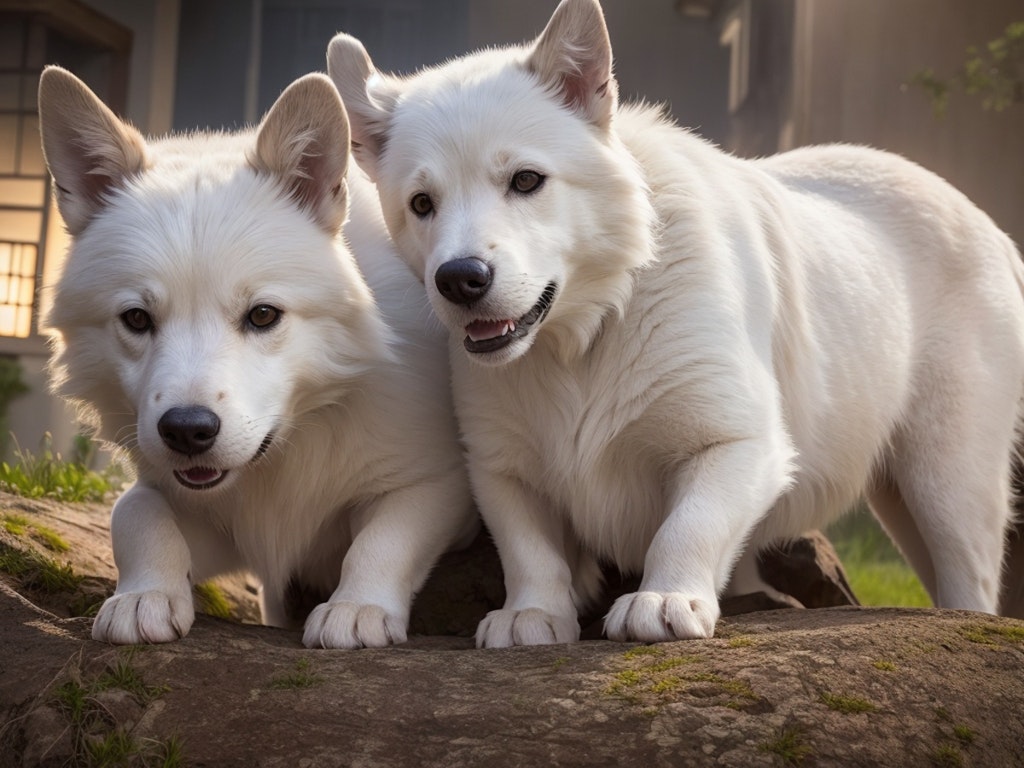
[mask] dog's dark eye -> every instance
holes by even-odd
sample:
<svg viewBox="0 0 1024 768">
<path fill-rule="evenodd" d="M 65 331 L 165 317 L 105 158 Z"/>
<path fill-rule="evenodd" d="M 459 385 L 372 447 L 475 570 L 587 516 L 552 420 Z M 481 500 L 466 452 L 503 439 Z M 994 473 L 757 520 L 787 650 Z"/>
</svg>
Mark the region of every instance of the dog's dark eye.
<svg viewBox="0 0 1024 768">
<path fill-rule="evenodd" d="M 131 308 L 120 315 L 122 322 L 127 329 L 134 333 L 141 334 L 149 332 L 153 327 L 152 319 L 146 311 L 140 308 Z"/>
<path fill-rule="evenodd" d="M 272 327 L 278 323 L 283 313 L 278 309 L 269 305 L 258 305 L 251 309 L 247 316 L 246 321 L 249 327 L 258 330 L 266 330 Z"/>
<path fill-rule="evenodd" d="M 522 194 L 529 194 L 539 189 L 542 185 L 546 177 L 537 172 L 528 170 L 524 170 L 518 172 L 513 176 L 510 187 L 512 191 Z"/>
<path fill-rule="evenodd" d="M 410 208 L 418 217 L 423 218 L 430 214 L 434 209 L 433 200 L 425 193 L 417 193 L 410 199 Z"/>
</svg>

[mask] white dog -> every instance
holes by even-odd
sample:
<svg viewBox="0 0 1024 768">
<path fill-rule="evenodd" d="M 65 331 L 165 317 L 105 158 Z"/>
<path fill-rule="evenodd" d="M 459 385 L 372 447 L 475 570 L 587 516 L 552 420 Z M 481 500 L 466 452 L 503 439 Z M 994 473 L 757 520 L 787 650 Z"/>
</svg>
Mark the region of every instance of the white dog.
<svg viewBox="0 0 1024 768">
<path fill-rule="evenodd" d="M 578 638 L 577 607 L 598 588 L 597 558 L 643 575 L 639 592 L 618 599 L 605 620 L 609 638 L 649 641 L 710 636 L 719 615 L 718 599 L 746 543 L 755 547 L 826 524 L 864 494 L 939 606 L 996 612 L 1010 493 L 1008 479 L 1024 379 L 1024 275 L 1012 242 L 980 211 L 944 181 L 898 156 L 847 146 L 809 148 L 758 161 L 736 159 L 672 124 L 654 107 L 618 106 L 607 30 L 596 0 L 564 0 L 537 41 L 527 46 L 480 52 L 404 79 L 378 74 L 358 40 L 339 34 L 328 50 L 329 71 L 351 115 L 354 153 L 378 186 L 388 227 L 405 259 L 426 282 L 433 308 L 452 333 L 455 396 L 477 502 L 502 554 L 508 602 L 483 620 L 476 636 L 481 647 L 560 642 Z M 736 579 L 751 582 L 749 559 Z"/>
<path fill-rule="evenodd" d="M 283 627 L 302 623 L 296 600 L 310 593 L 326 600 L 306 620 L 304 644 L 340 649 L 404 641 L 411 600 L 440 554 L 475 526 L 468 483 L 451 407 L 443 328 L 431 328 L 429 306 L 411 273 L 392 252 L 372 185 L 356 171 L 348 173 L 349 125 L 336 90 L 324 75 L 309 75 L 287 88 L 255 132 L 190 135 L 149 142 L 115 116 L 74 75 L 53 66 L 41 76 L 39 102 L 45 155 L 56 185 L 59 208 L 73 239 L 47 324 L 56 331 L 52 367 L 55 389 L 90 414 L 100 437 L 125 449 L 139 478 L 113 507 L 111 536 L 119 577 L 116 593 L 101 607 L 92 636 L 114 643 L 165 642 L 186 635 L 194 619 L 191 584 L 223 572 L 247 568 L 260 579 L 263 622 Z M 359 265 L 338 235 L 352 194 L 353 221 L 344 229 Z"/>
</svg>

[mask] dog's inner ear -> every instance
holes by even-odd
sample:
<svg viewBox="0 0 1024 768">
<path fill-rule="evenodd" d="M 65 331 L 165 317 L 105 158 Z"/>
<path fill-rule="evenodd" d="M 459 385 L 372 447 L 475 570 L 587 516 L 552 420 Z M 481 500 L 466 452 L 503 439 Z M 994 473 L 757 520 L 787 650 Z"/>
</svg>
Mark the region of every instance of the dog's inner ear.
<svg viewBox="0 0 1024 768">
<path fill-rule="evenodd" d="M 597 0 L 562 0 L 545 29 L 537 39 L 525 66 L 557 94 L 566 106 L 597 126 L 607 127 L 617 106 L 617 86 L 612 74 L 612 54 L 610 41 L 602 12 Z"/>
<path fill-rule="evenodd" d="M 334 86 L 326 76 L 312 73 L 291 84 L 282 94 L 265 117 L 258 130 L 255 149 L 249 161 L 257 172 L 275 176 L 299 206 L 311 213 L 319 225 L 332 234 L 340 229 L 347 211 L 347 190 L 345 182 L 349 150 L 349 124 L 345 110 Z"/>
<path fill-rule="evenodd" d="M 367 52 L 358 40 L 341 32 L 334 37 L 329 45 L 327 55 L 328 72 L 343 100 L 351 120 L 352 142 L 352 152 L 368 175 L 376 181 L 378 160 L 384 148 L 390 122 L 391 110 L 397 98 L 400 86 L 398 79 L 377 73 Z"/>
<path fill-rule="evenodd" d="M 142 171 L 146 164 L 146 147 L 144 139 L 138 131 L 115 116 L 87 86 L 71 73 L 58 67 L 48 67 L 41 76 L 39 90 L 40 127 L 45 159 L 55 184 L 57 204 L 69 232 L 73 235 L 80 233 L 99 209 L 106 204 L 109 194 L 124 183 L 127 178 Z"/>
</svg>

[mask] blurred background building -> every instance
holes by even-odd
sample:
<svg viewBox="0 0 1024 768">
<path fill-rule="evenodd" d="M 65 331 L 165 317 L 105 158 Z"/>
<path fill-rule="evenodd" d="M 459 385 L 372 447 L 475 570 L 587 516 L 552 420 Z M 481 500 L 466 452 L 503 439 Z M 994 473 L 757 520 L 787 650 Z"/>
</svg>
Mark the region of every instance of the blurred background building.
<svg viewBox="0 0 1024 768">
<path fill-rule="evenodd" d="M 45 371 L 47 348 L 38 321 L 66 245 L 39 148 L 35 95 L 39 73 L 45 64 L 58 63 L 74 71 L 116 110 L 149 135 L 201 128 L 233 128 L 256 122 L 291 79 L 324 67 L 325 46 L 337 30 L 361 38 L 379 68 L 405 73 L 481 46 L 521 42 L 538 34 L 550 15 L 556 0 L 0 0 L 0 417 L 7 402 L 8 427 L 25 447 L 34 448 L 45 431 L 53 433 L 55 448 L 66 451 L 77 431 L 71 413 L 47 394 Z M 869 144 L 898 152 L 936 171 L 964 191 L 1019 243 L 1024 243 L 1024 103 L 1012 103 L 1001 111 L 984 109 L 979 99 L 953 90 L 941 118 L 923 89 L 911 84 L 917 72 L 953 73 L 964 66 L 966 48 L 1000 38 L 1012 22 L 1024 22 L 1022 0 L 703 0 L 604 0 L 622 97 L 665 103 L 676 120 L 740 156 L 759 156 L 805 144 L 837 141 Z"/>
</svg>

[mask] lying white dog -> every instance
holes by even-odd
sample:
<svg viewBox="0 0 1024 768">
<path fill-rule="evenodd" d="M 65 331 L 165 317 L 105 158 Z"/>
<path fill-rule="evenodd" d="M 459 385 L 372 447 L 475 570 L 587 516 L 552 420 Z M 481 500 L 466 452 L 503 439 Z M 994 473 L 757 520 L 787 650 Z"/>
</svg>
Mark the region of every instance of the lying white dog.
<svg viewBox="0 0 1024 768">
<path fill-rule="evenodd" d="M 1024 380 L 1024 273 L 1012 242 L 961 194 L 929 172 L 894 155 L 850 146 L 807 148 L 759 161 L 738 160 L 678 127 L 651 106 L 618 106 L 607 30 L 596 0 L 565 0 L 534 44 L 477 53 L 404 79 L 378 74 L 359 41 L 341 34 L 329 44 L 328 67 L 351 116 L 354 154 L 378 185 L 387 225 L 405 259 L 426 282 L 433 308 L 453 334 L 454 388 L 477 502 L 500 550 L 508 602 L 481 622 L 476 638 L 481 646 L 562 642 L 578 638 L 577 606 L 596 592 L 599 558 L 643 575 L 639 592 L 618 599 L 605 620 L 609 638 L 651 641 L 710 636 L 719 615 L 718 599 L 745 545 L 759 546 L 828 523 L 864 494 L 939 606 L 996 612 L 1010 493 L 1008 479 Z M 735 578 L 753 581 L 749 559 Z"/>
<path fill-rule="evenodd" d="M 125 449 L 137 471 L 138 481 L 116 502 L 110 525 L 119 586 L 95 619 L 93 637 L 115 643 L 164 642 L 186 635 L 194 619 L 191 584 L 231 570 L 248 569 L 260 579 L 262 621 L 277 626 L 301 625 L 299 599 L 311 593 L 324 600 L 305 621 L 305 645 L 344 649 L 404 641 L 411 600 L 440 554 L 475 526 L 468 484 L 450 402 L 443 329 L 431 327 L 429 308 L 415 279 L 392 252 L 373 189 L 357 170 L 348 174 L 349 125 L 337 93 L 325 75 L 309 75 L 287 88 L 256 131 L 237 134 L 194 134 L 148 142 L 114 115 L 70 72 L 52 66 L 41 75 L 39 102 L 45 155 L 56 186 L 59 207 L 73 240 L 47 323 L 55 332 L 52 366 L 55 390 L 82 407 L 102 438 Z M 338 235 L 352 194 L 353 220 L 344 230 L 359 265 Z"/>
</svg>

